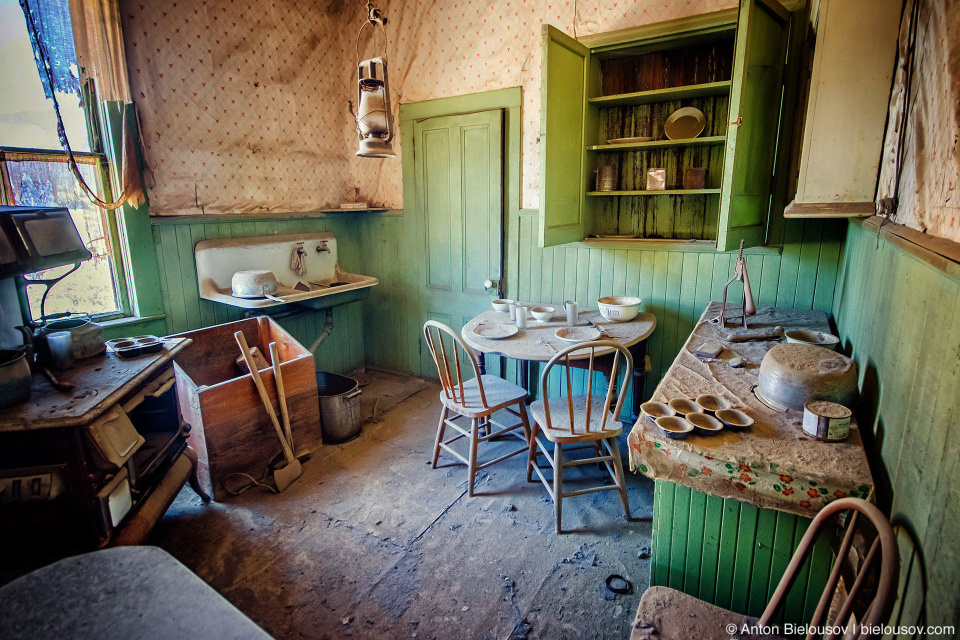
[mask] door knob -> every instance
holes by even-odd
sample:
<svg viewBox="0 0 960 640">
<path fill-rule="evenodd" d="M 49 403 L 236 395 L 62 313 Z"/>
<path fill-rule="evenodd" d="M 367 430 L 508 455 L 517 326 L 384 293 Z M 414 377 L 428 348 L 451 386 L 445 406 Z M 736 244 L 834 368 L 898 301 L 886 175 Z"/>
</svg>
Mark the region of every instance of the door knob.
<svg viewBox="0 0 960 640">
<path fill-rule="evenodd" d="M 496 280 L 486 279 L 483 284 L 485 289 L 489 291 L 493 291 L 497 289 L 499 284 L 499 280 L 500 279 Z"/>
</svg>

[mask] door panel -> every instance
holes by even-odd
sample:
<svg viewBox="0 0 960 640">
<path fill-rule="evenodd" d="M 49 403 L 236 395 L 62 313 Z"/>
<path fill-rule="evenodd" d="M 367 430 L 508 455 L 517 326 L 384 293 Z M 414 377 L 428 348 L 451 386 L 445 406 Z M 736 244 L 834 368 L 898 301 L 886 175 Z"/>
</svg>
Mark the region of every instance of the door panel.
<svg viewBox="0 0 960 640">
<path fill-rule="evenodd" d="M 541 121 L 540 134 L 541 156 L 540 195 L 540 246 L 545 247 L 582 240 L 584 236 L 584 222 L 581 202 L 584 196 L 582 186 L 584 147 L 584 120 L 587 80 L 590 64 L 589 49 L 552 26 L 544 25 L 542 30 L 541 95 Z"/>
<path fill-rule="evenodd" d="M 759 246 L 765 243 L 771 193 L 771 181 L 781 107 L 782 73 L 789 32 L 789 13 L 775 0 L 741 0 L 734 58 L 734 68 L 730 99 L 730 124 L 727 132 L 717 245 L 720 252 L 737 249 L 742 238 L 746 246 Z"/>
<path fill-rule="evenodd" d="M 476 113 L 430 118 L 416 122 L 414 128 L 414 166 L 416 185 L 416 214 L 420 223 L 422 247 L 417 248 L 424 257 L 423 279 L 420 289 L 420 323 L 432 318 L 459 331 L 466 322 L 488 308 L 498 290 L 488 291 L 484 288 L 484 280 L 499 280 L 502 276 L 502 229 L 503 219 L 502 110 L 495 109 Z M 437 372 L 426 345 L 421 341 L 421 374 L 434 377 Z"/>
</svg>

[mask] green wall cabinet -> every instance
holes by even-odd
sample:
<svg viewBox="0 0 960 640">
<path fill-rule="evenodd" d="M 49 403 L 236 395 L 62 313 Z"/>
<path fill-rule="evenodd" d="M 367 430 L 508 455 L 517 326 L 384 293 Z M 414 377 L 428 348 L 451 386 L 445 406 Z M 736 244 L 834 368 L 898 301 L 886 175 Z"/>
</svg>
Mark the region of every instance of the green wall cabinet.
<svg viewBox="0 0 960 640">
<path fill-rule="evenodd" d="M 718 251 L 734 250 L 742 239 L 748 247 L 766 243 L 775 155 L 791 14 L 776 0 L 741 0 L 741 8 L 576 39 L 546 24 L 543 29 L 541 117 L 541 204 L 539 214 L 539 246 L 548 247 L 598 237 L 715 241 Z M 704 131 L 688 138 L 667 139 L 662 126 L 668 116 L 681 107 L 695 107 L 704 114 Z M 613 165 L 618 185 L 601 191 L 597 184 L 597 169 Z M 663 190 L 647 189 L 647 170 L 664 168 L 667 182 Z M 703 184 L 693 184 L 684 174 L 693 167 L 707 170 Z"/>
</svg>

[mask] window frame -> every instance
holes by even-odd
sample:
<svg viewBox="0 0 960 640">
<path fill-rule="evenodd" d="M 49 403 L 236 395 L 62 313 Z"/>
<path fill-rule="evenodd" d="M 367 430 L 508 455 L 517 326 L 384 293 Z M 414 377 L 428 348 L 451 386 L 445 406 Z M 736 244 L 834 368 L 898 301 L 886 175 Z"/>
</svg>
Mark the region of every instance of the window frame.
<svg viewBox="0 0 960 640">
<path fill-rule="evenodd" d="M 126 265 L 128 261 L 128 255 L 120 239 L 119 227 L 117 221 L 116 210 L 104 210 L 105 227 L 115 279 L 115 289 L 119 310 L 88 315 L 98 321 L 108 321 L 131 317 L 132 313 L 131 297 L 128 290 Z M 43 161 L 42 157 L 49 157 L 51 162 L 65 163 L 69 161 L 67 152 L 61 150 L 0 146 L 0 180 L 2 180 L 2 193 L 0 199 L 5 204 L 14 204 L 13 189 L 10 179 L 7 162 L 26 161 Z M 94 167 L 98 186 L 104 200 L 109 201 L 113 199 L 113 191 L 110 178 L 113 165 L 103 152 L 73 152 L 74 159 L 79 164 L 90 165 Z M 95 110 L 88 108 L 88 100 L 96 95 L 91 91 L 84 91 L 83 107 L 88 125 L 88 137 L 92 148 L 96 148 L 94 143 L 99 143 L 100 135 L 91 135 L 91 130 L 100 126 Z M 31 318 L 34 310 L 29 308 Z"/>
</svg>

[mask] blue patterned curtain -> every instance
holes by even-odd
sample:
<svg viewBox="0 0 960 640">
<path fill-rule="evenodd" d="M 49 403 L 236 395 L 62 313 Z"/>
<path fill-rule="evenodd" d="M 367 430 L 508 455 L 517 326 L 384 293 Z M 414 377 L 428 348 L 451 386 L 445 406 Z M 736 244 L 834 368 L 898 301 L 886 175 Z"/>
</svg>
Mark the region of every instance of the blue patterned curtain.
<svg viewBox="0 0 960 640">
<path fill-rule="evenodd" d="M 44 88 L 45 96 L 49 99 L 53 97 L 52 91 L 80 96 L 79 71 L 74 41 L 68 0 L 19 0 L 26 16 L 28 11 L 36 28 L 36 33 L 27 26 L 40 77 Z M 52 88 L 44 66 L 37 35 L 46 48 L 53 79 Z"/>
</svg>

